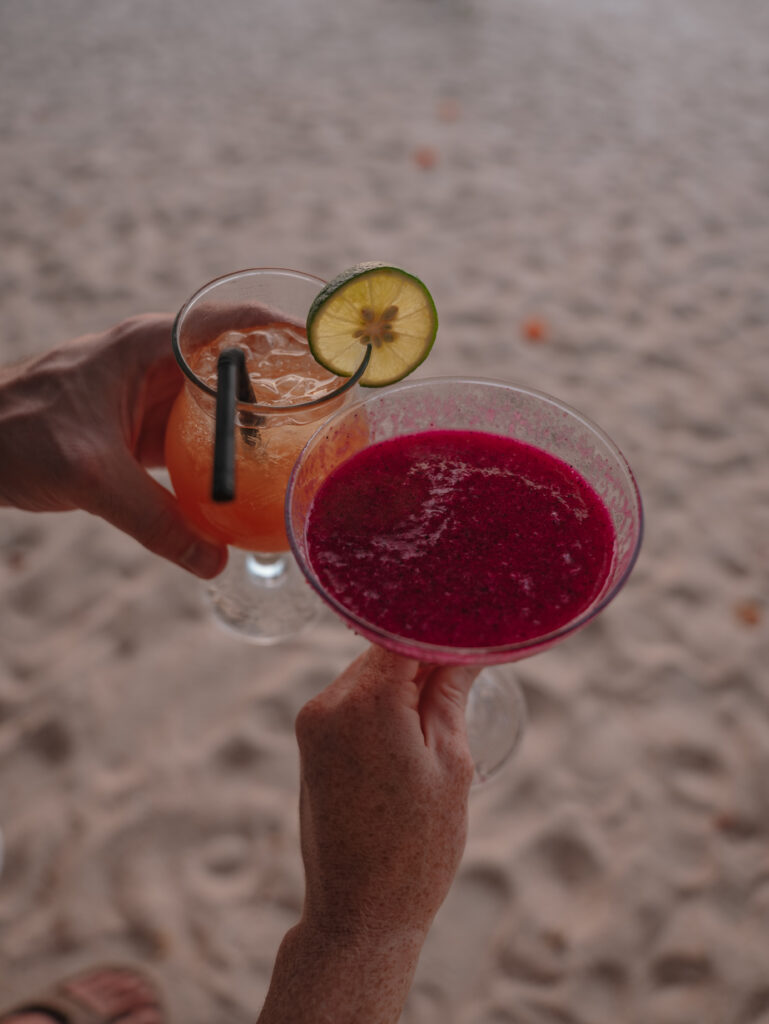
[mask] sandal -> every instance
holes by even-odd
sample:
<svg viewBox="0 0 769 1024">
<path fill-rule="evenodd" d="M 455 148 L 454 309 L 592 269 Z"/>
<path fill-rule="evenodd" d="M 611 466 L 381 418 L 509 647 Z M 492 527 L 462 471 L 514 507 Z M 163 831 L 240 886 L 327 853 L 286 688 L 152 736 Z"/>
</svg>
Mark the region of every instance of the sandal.
<svg viewBox="0 0 769 1024">
<path fill-rule="evenodd" d="M 155 984 L 146 973 L 133 967 L 105 964 L 59 981 L 46 990 L 9 1008 L 0 1010 L 0 1024 L 15 1015 L 37 1013 L 45 1015 L 62 1024 L 110 1024 L 144 1010 L 156 1010 L 155 1019 L 165 1020 L 161 997 Z M 120 979 L 123 983 L 123 991 L 99 995 L 99 979 L 102 975 L 110 979 Z"/>
</svg>

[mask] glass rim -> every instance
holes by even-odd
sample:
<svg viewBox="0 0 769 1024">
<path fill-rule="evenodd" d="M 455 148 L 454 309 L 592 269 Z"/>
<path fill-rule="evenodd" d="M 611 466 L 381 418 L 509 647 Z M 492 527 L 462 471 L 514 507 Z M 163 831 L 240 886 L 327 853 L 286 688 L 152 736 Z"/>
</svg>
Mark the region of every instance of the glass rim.
<svg viewBox="0 0 769 1024">
<path fill-rule="evenodd" d="M 297 278 L 307 282 L 317 283 L 319 293 L 327 282 L 317 276 L 288 268 L 272 267 L 259 267 L 240 270 L 216 277 L 203 285 L 186 300 L 176 315 L 172 328 L 172 348 L 176 361 L 186 378 L 202 392 L 216 401 L 217 389 L 213 388 L 196 375 L 183 354 L 180 341 L 181 326 L 185 316 L 199 300 L 222 285 L 238 279 L 251 276 L 274 275 Z M 345 393 L 357 384 L 365 372 L 371 356 L 371 346 L 366 346 L 362 361 L 356 370 L 347 379 L 335 375 L 342 383 L 330 391 L 313 400 L 291 404 L 271 404 L 237 401 L 236 408 L 261 415 L 308 410 L 319 407 Z"/>
<path fill-rule="evenodd" d="M 292 552 L 306 578 L 320 597 L 332 607 L 342 619 L 368 636 L 381 638 L 383 646 L 404 652 L 427 663 L 444 664 L 484 664 L 500 663 L 549 646 L 586 625 L 611 602 L 627 581 L 638 559 L 644 533 L 644 509 L 637 480 L 623 452 L 607 433 L 590 418 L 568 403 L 548 393 L 527 385 L 490 378 L 457 376 L 445 376 L 398 382 L 380 393 L 363 397 L 352 405 L 333 414 L 309 438 L 293 467 L 286 490 L 285 505 L 286 532 Z M 508 644 L 466 647 L 435 644 L 393 633 L 349 610 L 322 585 L 309 561 L 300 550 L 292 528 L 290 510 L 295 487 L 305 454 L 318 442 L 323 432 L 367 405 L 386 399 L 387 393 L 432 386 L 438 384 L 460 384 L 490 386 L 527 395 L 551 404 L 584 424 L 607 448 L 628 477 L 637 520 L 637 531 L 626 565 L 618 577 L 588 608 L 565 624 L 545 634 Z M 442 429 L 464 429 L 448 427 Z"/>
</svg>

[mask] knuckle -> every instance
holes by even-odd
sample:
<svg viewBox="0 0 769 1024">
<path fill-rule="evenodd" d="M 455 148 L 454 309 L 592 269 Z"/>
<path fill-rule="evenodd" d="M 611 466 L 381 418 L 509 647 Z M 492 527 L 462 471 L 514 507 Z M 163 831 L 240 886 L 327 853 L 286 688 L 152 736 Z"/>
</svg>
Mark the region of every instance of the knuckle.
<svg viewBox="0 0 769 1024">
<path fill-rule="evenodd" d="M 323 751 L 325 756 L 331 756 L 342 749 L 350 751 L 356 744 L 360 726 L 345 700 L 339 698 L 332 688 L 328 688 L 308 701 L 299 711 L 295 720 L 295 733 L 301 752 L 312 752 L 316 757 Z"/>
<path fill-rule="evenodd" d="M 475 774 L 475 767 L 471 752 L 466 742 L 457 741 L 447 744 L 444 752 L 447 765 L 452 777 L 458 786 L 469 789 Z"/>
<path fill-rule="evenodd" d="M 110 339 L 118 351 L 130 351 L 132 354 L 137 351 L 141 352 L 146 349 L 151 356 L 163 347 L 168 346 L 170 352 L 170 336 L 172 324 L 172 318 L 165 314 L 148 313 L 134 315 L 122 321 L 112 329 Z"/>
<path fill-rule="evenodd" d="M 149 328 L 164 327 L 168 323 L 169 319 L 166 315 L 151 313 L 131 315 L 114 326 L 113 331 L 113 336 L 116 341 L 123 341 L 138 332 L 144 331 Z"/>
<path fill-rule="evenodd" d="M 110 489 L 105 486 L 110 459 L 109 453 L 101 450 L 99 445 L 92 441 L 84 441 L 74 445 L 68 445 L 60 450 L 60 462 L 68 467 L 72 482 L 83 496 L 83 507 L 100 512 L 103 506 L 110 501 Z"/>
<path fill-rule="evenodd" d="M 474 762 L 469 750 L 465 750 L 464 754 L 459 760 L 458 769 L 459 779 L 463 786 L 469 789 L 473 781 L 475 774 L 475 767 Z"/>
<path fill-rule="evenodd" d="M 300 709 L 295 719 L 295 734 L 301 748 L 310 744 L 324 727 L 326 716 L 318 698 L 313 698 Z"/>
</svg>

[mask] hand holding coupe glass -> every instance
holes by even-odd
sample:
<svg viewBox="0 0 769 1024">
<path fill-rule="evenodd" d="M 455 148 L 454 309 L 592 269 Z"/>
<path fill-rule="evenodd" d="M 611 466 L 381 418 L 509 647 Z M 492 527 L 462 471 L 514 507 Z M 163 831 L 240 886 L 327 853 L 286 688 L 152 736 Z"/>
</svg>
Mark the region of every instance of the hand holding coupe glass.
<svg viewBox="0 0 769 1024">
<path fill-rule="evenodd" d="M 633 568 L 642 537 L 642 512 L 638 488 L 624 457 L 607 435 L 577 411 L 542 392 L 498 381 L 450 378 L 397 383 L 425 359 L 435 338 L 438 317 L 428 291 L 418 279 L 395 268 L 363 263 L 324 287 L 318 279 L 286 270 L 248 270 L 212 281 L 186 303 L 174 323 L 173 350 L 188 380 L 170 416 L 165 454 L 175 491 L 191 522 L 205 533 L 236 548 L 226 571 L 208 586 L 216 613 L 228 626 L 262 643 L 288 638 L 314 616 L 319 596 L 354 630 L 378 644 L 431 665 L 464 663 L 489 666 L 475 682 L 467 708 L 468 730 L 478 778 L 486 778 L 510 755 L 521 735 L 525 711 L 519 687 L 500 666 L 546 649 L 589 622 L 616 594 Z M 234 425 L 235 499 L 224 504 L 211 498 L 218 369 L 224 350 L 242 352 L 251 379 L 241 378 Z M 363 400 L 358 384 L 380 388 Z"/>
</svg>

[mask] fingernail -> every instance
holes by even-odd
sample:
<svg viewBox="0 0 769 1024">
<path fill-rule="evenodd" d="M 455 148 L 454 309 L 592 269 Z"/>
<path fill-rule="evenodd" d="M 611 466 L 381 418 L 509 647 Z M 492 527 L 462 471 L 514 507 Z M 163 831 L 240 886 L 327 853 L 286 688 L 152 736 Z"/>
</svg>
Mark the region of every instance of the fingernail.
<svg viewBox="0 0 769 1024">
<path fill-rule="evenodd" d="M 214 577 L 224 568 L 227 558 L 227 550 L 204 542 L 193 542 L 179 561 L 182 566 L 201 578 L 208 579 Z"/>
</svg>

